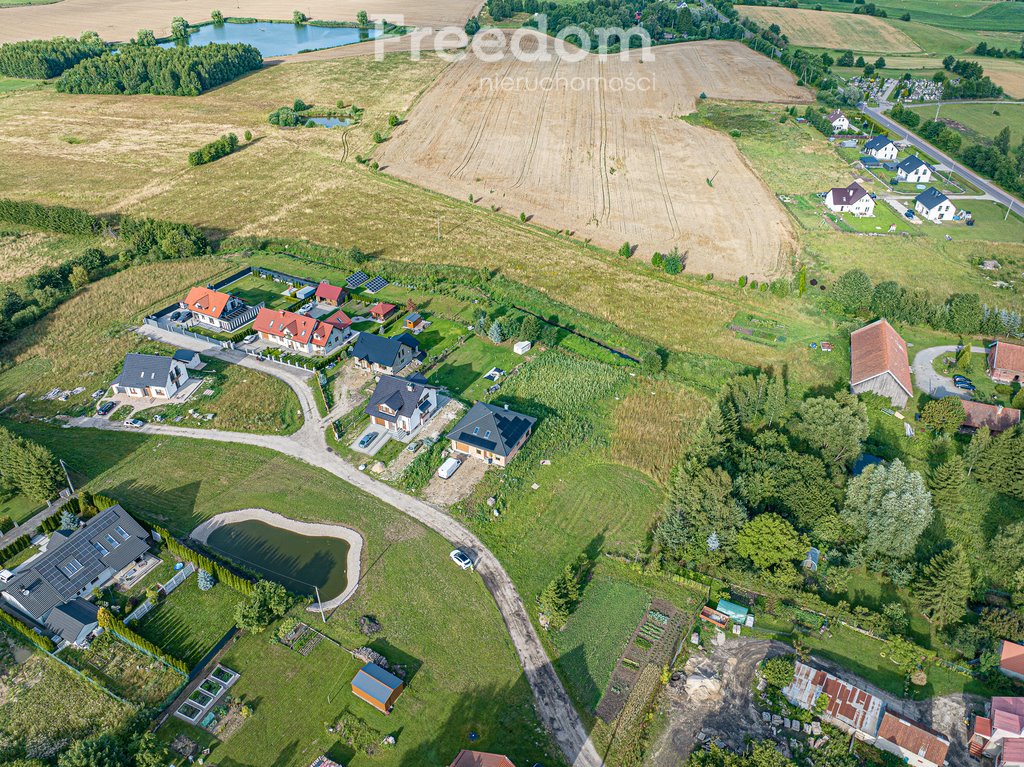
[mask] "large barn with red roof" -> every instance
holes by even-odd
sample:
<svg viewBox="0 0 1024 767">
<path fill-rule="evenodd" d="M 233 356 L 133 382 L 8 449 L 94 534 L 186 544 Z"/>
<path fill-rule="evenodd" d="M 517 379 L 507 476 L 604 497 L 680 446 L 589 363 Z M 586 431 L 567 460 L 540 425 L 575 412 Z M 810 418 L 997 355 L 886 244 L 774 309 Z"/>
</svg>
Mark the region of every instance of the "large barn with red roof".
<svg viewBox="0 0 1024 767">
<path fill-rule="evenodd" d="M 852 392 L 858 394 L 870 392 L 888 398 L 894 407 L 903 408 L 912 396 L 912 382 L 906 343 L 890 324 L 883 318 L 851 333 L 851 365 L 850 388 Z"/>
</svg>

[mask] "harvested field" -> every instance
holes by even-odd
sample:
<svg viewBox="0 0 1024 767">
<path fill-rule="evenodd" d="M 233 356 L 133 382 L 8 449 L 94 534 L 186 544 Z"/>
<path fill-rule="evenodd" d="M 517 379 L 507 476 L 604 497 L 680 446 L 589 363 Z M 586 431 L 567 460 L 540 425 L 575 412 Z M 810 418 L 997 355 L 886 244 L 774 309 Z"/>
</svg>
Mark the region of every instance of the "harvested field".
<svg viewBox="0 0 1024 767">
<path fill-rule="evenodd" d="M 1012 59 L 998 59 L 986 57 L 979 58 L 967 57 L 971 60 L 976 61 L 982 65 L 986 75 L 990 77 L 993 82 L 1002 87 L 1007 94 L 1013 98 L 1024 98 L 1024 61 Z"/>
<path fill-rule="evenodd" d="M 737 43 L 707 42 L 657 48 L 652 62 L 587 55 L 579 61 L 485 61 L 473 54 L 450 66 L 414 109 L 409 120 L 382 149 L 377 159 L 388 173 L 452 196 L 495 207 L 517 217 L 523 212 L 535 222 L 615 250 L 627 240 L 644 256 L 678 247 L 688 271 L 732 278 L 745 274 L 759 279 L 781 274 L 796 243 L 787 217 L 776 199 L 745 163 L 730 137 L 676 119 L 692 111 L 701 91 L 711 98 L 803 102 L 809 97 L 789 73 Z"/>
<path fill-rule="evenodd" d="M 738 6 L 737 11 L 764 25 L 777 24 L 793 45 L 835 49 L 851 49 L 858 52 L 887 53 L 904 53 L 921 51 L 920 47 L 908 36 L 882 19 L 871 16 L 803 9 Z"/>
<path fill-rule="evenodd" d="M 106 41 L 124 41 L 134 36 L 139 28 L 152 29 L 158 37 L 169 35 L 172 17 L 181 16 L 193 23 L 209 20 L 211 7 L 205 0 L 65 0 L 51 5 L 28 5 L 8 8 L 3 11 L 4 24 L 0 29 L 0 43 L 26 39 L 47 38 L 59 35 L 77 37 L 87 30 L 95 31 Z M 481 4 L 480 0 L 436 0 L 430 3 L 418 3 L 413 0 L 379 0 L 369 6 L 359 0 L 307 0 L 302 9 L 310 18 L 341 21 L 355 21 L 358 11 L 365 8 L 372 19 L 384 18 L 391 22 L 430 27 L 453 25 L 461 27 Z M 222 7 L 225 15 L 284 20 L 291 18 L 295 5 L 277 0 L 249 0 L 242 6 Z"/>
</svg>

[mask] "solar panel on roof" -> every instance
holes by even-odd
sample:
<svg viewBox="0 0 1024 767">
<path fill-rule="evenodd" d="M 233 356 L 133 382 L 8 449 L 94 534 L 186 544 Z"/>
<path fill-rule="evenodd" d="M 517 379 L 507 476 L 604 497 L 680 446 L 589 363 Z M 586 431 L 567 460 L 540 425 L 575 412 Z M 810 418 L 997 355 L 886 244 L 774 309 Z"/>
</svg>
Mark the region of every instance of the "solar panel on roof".
<svg viewBox="0 0 1024 767">
<path fill-rule="evenodd" d="M 358 271 L 346 279 L 346 285 L 351 289 L 357 288 L 365 283 L 369 280 L 369 276 L 362 271 Z"/>
<path fill-rule="evenodd" d="M 381 277 L 374 277 L 365 284 L 365 291 L 372 294 L 386 287 L 389 283 Z"/>
</svg>

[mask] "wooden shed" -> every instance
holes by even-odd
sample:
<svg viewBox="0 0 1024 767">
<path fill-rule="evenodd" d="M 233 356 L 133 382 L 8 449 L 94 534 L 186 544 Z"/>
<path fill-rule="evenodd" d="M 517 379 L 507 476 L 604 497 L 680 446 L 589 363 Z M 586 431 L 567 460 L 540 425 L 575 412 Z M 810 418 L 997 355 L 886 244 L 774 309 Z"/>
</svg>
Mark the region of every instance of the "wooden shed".
<svg viewBox="0 0 1024 767">
<path fill-rule="evenodd" d="M 396 676 L 382 668 L 372 663 L 367 663 L 356 675 L 352 682 L 352 692 L 357 696 L 385 714 L 389 714 L 395 702 L 404 690 L 404 682 Z"/>
</svg>

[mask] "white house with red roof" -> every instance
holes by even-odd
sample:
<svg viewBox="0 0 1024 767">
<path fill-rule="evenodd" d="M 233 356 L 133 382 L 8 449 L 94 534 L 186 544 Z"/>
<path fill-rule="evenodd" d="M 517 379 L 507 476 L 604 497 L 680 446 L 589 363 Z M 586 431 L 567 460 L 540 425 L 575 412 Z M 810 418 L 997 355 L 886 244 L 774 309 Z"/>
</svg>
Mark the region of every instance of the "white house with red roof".
<svg viewBox="0 0 1024 767">
<path fill-rule="evenodd" d="M 343 345 L 346 339 L 346 333 L 334 325 L 306 316 L 287 311 L 263 308 L 258 313 L 253 324 L 253 329 L 263 341 L 297 353 L 315 356 L 324 356 L 332 353 Z"/>
<path fill-rule="evenodd" d="M 253 307 L 246 304 L 238 297 L 206 287 L 193 287 L 184 300 L 179 303 L 180 308 L 190 311 L 194 320 L 198 323 L 219 331 L 232 332 L 253 320 L 262 305 Z"/>
<path fill-rule="evenodd" d="M 968 400 L 963 400 L 963 405 L 965 412 L 965 418 L 961 425 L 961 429 L 966 432 L 974 432 L 983 427 L 988 428 L 992 434 L 999 434 L 1019 424 L 1021 419 L 1021 413 L 1019 409 Z"/>
<path fill-rule="evenodd" d="M 883 716 L 874 745 L 880 749 L 894 754 L 913 767 L 938 767 L 945 764 L 950 742 L 946 736 L 922 724 L 892 712 L 886 711 Z"/>
<path fill-rule="evenodd" d="M 851 333 L 851 366 L 850 389 L 855 394 L 870 392 L 889 398 L 894 407 L 902 408 L 912 396 L 912 382 L 906 343 L 890 324 L 884 318 Z"/>
<path fill-rule="evenodd" d="M 1002 383 L 1024 382 L 1024 346 L 998 341 L 989 347 L 987 355 L 987 373 L 994 381 Z"/>
<path fill-rule="evenodd" d="M 875 201 L 870 195 L 860 184 L 853 182 L 846 188 L 833 188 L 825 195 L 825 204 L 831 211 L 839 213 L 850 213 L 858 217 L 868 217 L 874 215 Z"/>
<path fill-rule="evenodd" d="M 1018 767 L 1024 764 L 1024 697 L 995 697 L 991 699 L 990 716 L 975 716 L 968 743 L 971 756 L 980 757 L 984 756 L 994 759 L 996 766 Z"/>
</svg>

